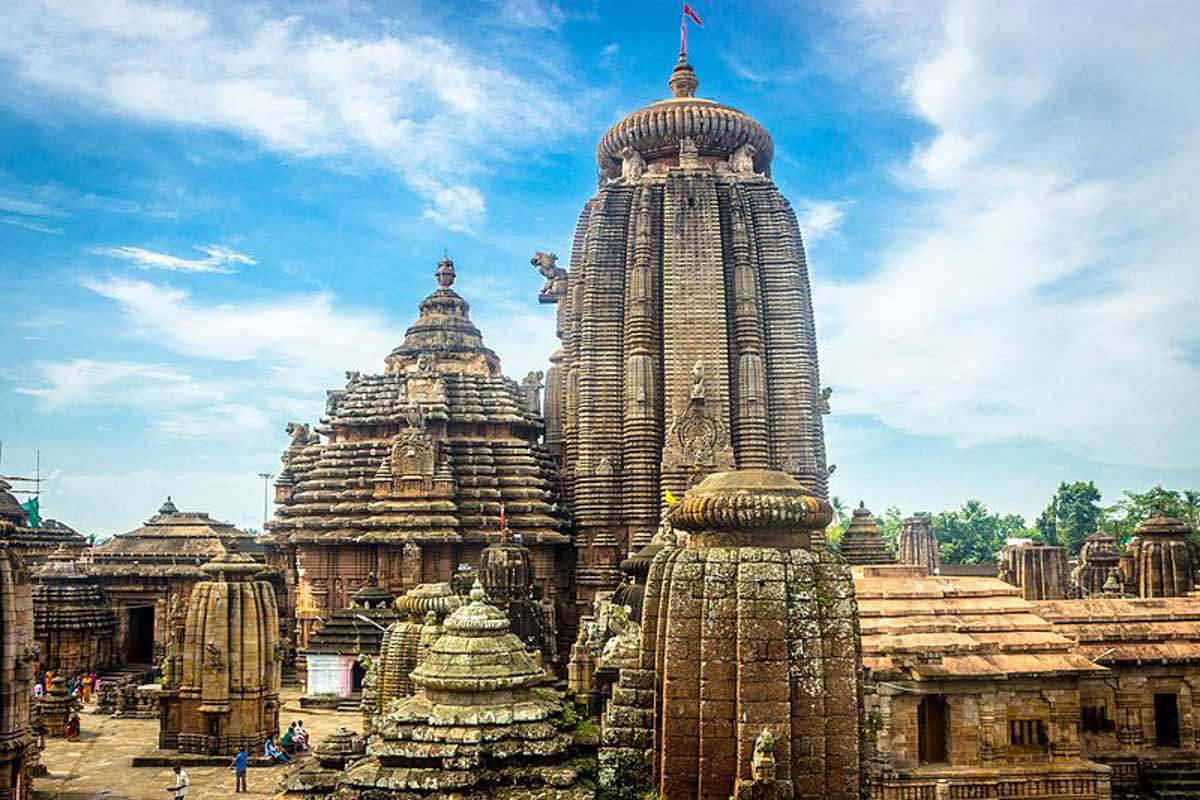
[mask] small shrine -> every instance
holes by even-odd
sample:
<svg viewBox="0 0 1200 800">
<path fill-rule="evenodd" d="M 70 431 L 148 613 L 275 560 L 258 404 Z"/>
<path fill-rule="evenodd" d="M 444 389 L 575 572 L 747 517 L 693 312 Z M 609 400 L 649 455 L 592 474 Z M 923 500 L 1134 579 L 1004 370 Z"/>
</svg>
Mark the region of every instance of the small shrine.
<svg viewBox="0 0 1200 800">
<path fill-rule="evenodd" d="M 63 545 L 47 559 L 45 564 L 33 571 L 34 628 L 43 669 L 66 674 L 78 674 L 82 672 L 100 672 L 113 665 L 113 642 L 117 621 L 96 579 L 85 572 L 76 557 Z"/>
<path fill-rule="evenodd" d="M 845 560 L 852 565 L 885 564 L 895 563 L 896 557 L 880 531 L 872 512 L 866 508 L 864 502 L 860 502 L 859 508 L 854 509 L 850 523 L 843 535 L 839 551 Z"/>
</svg>

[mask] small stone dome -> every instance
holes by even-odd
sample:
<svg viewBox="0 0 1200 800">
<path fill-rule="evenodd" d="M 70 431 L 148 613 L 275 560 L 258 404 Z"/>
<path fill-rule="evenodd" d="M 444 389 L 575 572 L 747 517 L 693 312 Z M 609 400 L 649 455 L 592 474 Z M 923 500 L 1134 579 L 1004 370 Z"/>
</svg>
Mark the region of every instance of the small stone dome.
<svg viewBox="0 0 1200 800">
<path fill-rule="evenodd" d="M 647 163 L 677 158 L 681 139 L 690 138 L 695 142 L 700 157 L 708 156 L 726 160 L 741 146 L 748 144 L 755 148 L 754 165 L 757 171 L 768 174 L 773 156 L 773 142 L 767 130 L 759 123 L 741 111 L 708 99 L 694 97 L 699 82 L 690 64 L 682 56 L 674 69 L 668 84 L 674 96 L 651 104 L 625 117 L 610 128 L 601 139 L 597 147 L 597 162 L 602 175 L 612 177 L 620 173 L 621 152 L 626 146 L 635 149 Z"/>
</svg>

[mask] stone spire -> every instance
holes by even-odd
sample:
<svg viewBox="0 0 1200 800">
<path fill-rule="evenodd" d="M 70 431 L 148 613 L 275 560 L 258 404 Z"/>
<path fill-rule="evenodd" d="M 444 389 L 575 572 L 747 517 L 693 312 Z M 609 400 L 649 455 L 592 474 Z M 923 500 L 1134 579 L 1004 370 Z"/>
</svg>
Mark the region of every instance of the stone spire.
<svg viewBox="0 0 1200 800">
<path fill-rule="evenodd" d="M 865 507 L 865 503 L 860 501 L 860 506 L 853 511 L 852 519 L 841 540 L 840 553 L 850 564 L 888 564 L 895 563 L 895 555 L 883 537 L 876 523 L 873 513 Z"/>
<path fill-rule="evenodd" d="M 1033 601 L 1062 599 L 1066 597 L 1068 564 L 1065 548 L 1061 547 L 1021 543 L 1005 546 L 1000 553 L 999 575 L 1005 581 L 1022 589 L 1023 598 Z"/>
<path fill-rule="evenodd" d="M 667 84 L 674 98 L 694 98 L 699 85 L 699 81 L 690 63 L 686 59 L 686 55 L 681 54 L 678 62 L 672 72 Z"/>
<path fill-rule="evenodd" d="M 1135 539 L 1130 543 L 1125 559 L 1125 575 L 1132 585 L 1134 594 L 1141 598 L 1185 596 L 1194 590 L 1198 570 L 1192 559 L 1192 549 L 1187 541 L 1193 530 L 1185 521 L 1160 514 L 1144 521 L 1135 529 Z"/>
<path fill-rule="evenodd" d="M 936 574 L 940 568 L 940 554 L 938 544 L 929 517 L 923 513 L 903 519 L 901 525 L 901 530 L 897 543 L 897 562 L 925 567 L 930 575 Z"/>
<path fill-rule="evenodd" d="M 1078 563 L 1071 575 L 1071 582 L 1081 597 L 1085 598 L 1093 595 L 1099 595 L 1107 591 L 1106 585 L 1115 571 L 1117 580 L 1123 589 L 1124 576 L 1120 569 L 1121 552 L 1113 536 L 1099 531 L 1088 537 L 1081 549 Z"/>
<path fill-rule="evenodd" d="M 2 539 L 13 530 L 9 522 L 0 519 L 0 795 L 6 796 L 7 787 L 19 786 L 29 788 L 32 778 L 31 769 L 35 762 L 37 752 L 31 727 L 30 687 L 32 682 L 33 620 L 31 588 L 28 573 L 20 557 Z M 32 795 L 31 790 L 28 795 L 17 796 L 13 800 L 23 800 Z"/>
<path fill-rule="evenodd" d="M 500 374 L 500 362 L 495 353 L 484 345 L 480 331 L 470 319 L 470 304 L 451 288 L 456 278 L 455 264 L 445 256 L 438 264 L 435 275 L 439 288 L 421 302 L 419 317 L 407 331 L 404 341 L 386 358 L 386 371 L 390 374 L 446 372 L 496 376 Z"/>
<path fill-rule="evenodd" d="M 66 674 L 104 670 L 112 665 L 114 632 L 117 626 L 116 616 L 107 603 L 97 579 L 83 571 L 73 553 L 63 545 L 48 558 L 47 563 L 33 571 L 34 585 L 33 591 L 35 636 L 40 647 L 43 668 Z"/>
</svg>

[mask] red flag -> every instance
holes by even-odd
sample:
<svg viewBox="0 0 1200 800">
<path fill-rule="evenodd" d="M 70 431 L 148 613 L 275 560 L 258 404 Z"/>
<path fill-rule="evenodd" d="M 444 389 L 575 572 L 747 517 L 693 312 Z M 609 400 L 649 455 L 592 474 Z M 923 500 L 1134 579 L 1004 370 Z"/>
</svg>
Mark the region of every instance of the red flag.
<svg viewBox="0 0 1200 800">
<path fill-rule="evenodd" d="M 500 529 L 503 533 L 507 528 L 506 521 L 506 510 L 505 505 L 502 500 L 500 504 L 499 521 Z"/>
<path fill-rule="evenodd" d="M 687 41 L 687 22 L 688 18 L 694 21 L 698 26 L 703 27 L 703 23 L 688 3 L 684 2 L 681 18 L 681 26 L 680 30 L 681 36 L 681 57 L 686 58 L 688 46 Z"/>
</svg>

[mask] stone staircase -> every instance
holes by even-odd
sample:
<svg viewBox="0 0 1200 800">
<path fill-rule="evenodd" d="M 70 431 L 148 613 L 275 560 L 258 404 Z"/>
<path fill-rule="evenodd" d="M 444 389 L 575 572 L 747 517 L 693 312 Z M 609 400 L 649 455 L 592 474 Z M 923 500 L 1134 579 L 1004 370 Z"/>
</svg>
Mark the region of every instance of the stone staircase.
<svg viewBox="0 0 1200 800">
<path fill-rule="evenodd" d="M 361 694 L 355 694 L 343 699 L 337 706 L 337 711 L 341 713 L 351 713 L 358 714 L 361 710 Z"/>
<path fill-rule="evenodd" d="M 1142 762 L 1139 768 L 1142 797 L 1146 800 L 1195 800 L 1200 797 L 1200 753 L 1181 753 L 1176 755 L 1147 759 Z"/>
</svg>

